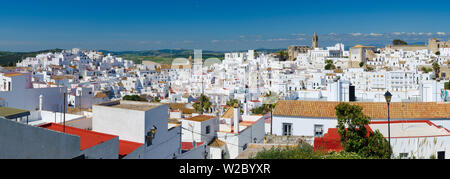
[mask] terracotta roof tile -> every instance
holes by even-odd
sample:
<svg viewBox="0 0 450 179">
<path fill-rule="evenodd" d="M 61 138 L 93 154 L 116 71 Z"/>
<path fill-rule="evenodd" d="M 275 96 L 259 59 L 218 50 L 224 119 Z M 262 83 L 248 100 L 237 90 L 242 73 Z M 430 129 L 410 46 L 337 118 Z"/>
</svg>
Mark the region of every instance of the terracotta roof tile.
<svg viewBox="0 0 450 179">
<path fill-rule="evenodd" d="M 189 118 L 184 119 L 186 120 L 189 120 L 194 121 L 201 122 L 216 118 L 215 116 L 200 115 L 198 116 L 193 117 Z"/>
<path fill-rule="evenodd" d="M 450 103 L 418 102 L 413 102 L 409 103 L 390 103 L 390 117 L 393 119 L 428 119 L 433 118 L 450 119 Z M 273 115 L 284 116 L 300 116 L 307 117 L 330 118 L 336 118 L 335 112 L 335 108 L 340 102 L 307 101 L 292 101 L 285 100 L 277 102 Z M 357 105 L 363 107 L 363 112 L 373 119 L 387 119 L 388 116 L 386 103 L 380 102 L 352 102 L 349 104 Z"/>
</svg>

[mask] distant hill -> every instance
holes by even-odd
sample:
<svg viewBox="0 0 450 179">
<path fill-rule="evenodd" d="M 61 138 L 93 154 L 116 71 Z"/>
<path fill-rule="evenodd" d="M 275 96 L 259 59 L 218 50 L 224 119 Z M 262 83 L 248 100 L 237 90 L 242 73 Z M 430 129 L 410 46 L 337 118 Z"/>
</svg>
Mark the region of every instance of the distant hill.
<svg viewBox="0 0 450 179">
<path fill-rule="evenodd" d="M 163 64 L 171 64 L 172 60 L 176 58 L 189 58 L 189 56 L 194 57 L 194 50 L 178 49 L 162 49 L 160 50 L 155 50 L 133 51 L 118 51 L 98 50 L 99 52 L 103 52 L 103 54 L 110 54 L 118 56 L 128 60 L 133 60 L 136 64 L 141 64 L 142 62 L 147 60 Z M 27 57 L 34 57 L 38 54 L 42 53 L 55 52 L 60 52 L 64 49 L 50 49 L 48 50 L 44 50 L 32 52 L 16 52 L 0 51 L 0 66 L 14 66 L 19 61 Z M 224 54 L 231 51 L 211 51 L 205 50 L 202 55 L 203 59 L 212 58 L 224 59 Z M 262 48 L 254 50 L 258 52 L 271 53 L 276 53 L 280 51 L 286 49 L 267 49 Z M 236 52 L 246 52 L 244 50 Z"/>
<path fill-rule="evenodd" d="M 174 49 L 164 49 L 160 50 L 156 50 L 134 51 L 116 51 L 98 50 L 104 53 L 105 55 L 109 53 L 123 58 L 129 60 L 133 60 L 135 63 L 140 64 L 144 61 L 151 61 L 163 64 L 171 64 L 172 60 L 176 58 L 188 58 L 190 56 L 194 57 L 194 50 Z M 203 59 L 212 58 L 216 58 L 221 59 L 225 58 L 223 52 L 203 51 L 202 55 Z"/>
<path fill-rule="evenodd" d="M 116 51 L 98 50 L 104 53 L 105 55 L 109 53 L 117 56 L 125 58 L 123 59 L 133 60 L 136 64 L 140 64 L 144 61 L 151 61 L 163 64 L 171 64 L 172 60 L 176 58 L 189 58 L 190 55 L 194 59 L 194 50 L 178 49 L 163 49 L 159 50 L 155 50 L 135 51 Z M 213 58 L 217 58 L 223 60 L 225 55 L 223 54 L 231 51 L 210 51 L 206 50 L 202 52 L 202 58 L 204 59 Z M 284 49 L 265 49 L 262 48 L 254 50 L 257 52 L 272 53 L 280 52 L 280 50 L 286 50 Z M 246 52 L 246 50 L 236 51 L 239 52 Z"/>
<path fill-rule="evenodd" d="M 38 54 L 42 53 L 55 52 L 60 52 L 64 49 L 52 49 L 48 50 L 45 50 L 33 52 L 16 52 L 0 51 L 0 65 L 3 66 L 15 66 L 17 62 L 27 57 L 34 57 Z"/>
</svg>

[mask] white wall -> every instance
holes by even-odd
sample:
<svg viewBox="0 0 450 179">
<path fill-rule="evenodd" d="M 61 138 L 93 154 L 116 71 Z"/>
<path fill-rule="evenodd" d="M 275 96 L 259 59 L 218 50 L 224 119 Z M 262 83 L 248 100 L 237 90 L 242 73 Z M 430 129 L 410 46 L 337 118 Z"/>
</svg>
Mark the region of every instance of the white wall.
<svg viewBox="0 0 450 179">
<path fill-rule="evenodd" d="M 118 135 L 122 140 L 126 140 L 141 143 L 145 143 L 145 111 L 141 111 L 124 109 L 108 107 L 107 106 L 93 105 L 93 111 L 92 130 L 98 132 L 115 135 Z"/>
<path fill-rule="evenodd" d="M 93 105 L 93 115 L 92 126 L 94 131 L 110 134 L 118 135 L 120 139 L 141 143 L 145 146 L 143 150 L 142 158 L 153 159 L 169 159 L 173 158 L 173 155 L 179 155 L 181 151 L 181 126 L 176 127 L 168 130 L 168 104 L 164 104 L 155 107 L 147 111 L 142 111 L 127 109 L 117 108 L 99 105 Z M 151 130 L 154 126 L 157 128 L 156 133 L 151 145 L 147 146 L 145 139 L 146 133 Z M 128 102 L 121 101 L 121 103 L 136 103 L 127 101 Z M 137 152 L 133 156 L 140 156 Z"/>
<path fill-rule="evenodd" d="M 42 94 L 44 98 L 43 103 L 43 110 L 50 111 L 54 111 L 63 112 L 64 97 L 63 92 L 66 89 L 61 87 L 43 88 L 27 88 L 26 75 L 12 77 L 12 87 L 11 91 L 0 91 L 0 98 L 4 98 L 6 102 L 6 107 L 10 107 L 15 108 L 32 111 L 39 109 L 39 96 Z"/>
<path fill-rule="evenodd" d="M 119 153 L 119 139 L 120 138 L 116 137 L 112 139 L 96 145 L 94 146 L 81 151 L 85 155 L 85 159 L 118 159 Z"/>
<path fill-rule="evenodd" d="M 292 123 L 292 135 L 295 136 L 314 136 L 314 125 L 323 125 L 323 130 L 324 128 L 323 134 L 327 133 L 329 128 L 336 128 L 337 124 L 337 119 L 330 119 L 308 118 L 297 117 L 277 116 L 273 116 L 273 134 L 276 135 L 281 136 L 283 133 L 283 123 Z"/>
<path fill-rule="evenodd" d="M 41 128 L 15 122 L 4 119 L 0 119 L 0 139 L 1 143 L 0 148 L 0 158 L 7 159 L 68 159 L 76 157 L 80 155 L 80 138 L 78 137 Z"/>
<path fill-rule="evenodd" d="M 198 142 L 202 142 L 209 143 L 216 135 L 218 123 L 217 118 L 214 118 L 209 120 L 200 122 L 196 121 L 186 120 L 187 119 L 182 120 L 182 128 L 183 126 L 182 133 L 182 141 L 187 142 L 193 142 L 193 140 L 197 141 Z M 210 134 L 206 134 L 206 127 L 209 126 L 210 130 Z"/>
<path fill-rule="evenodd" d="M 179 127 L 173 128 L 167 132 L 167 135 L 163 136 L 155 136 L 155 140 L 154 140 L 152 145 L 145 147 L 144 152 L 144 158 L 147 159 L 171 159 L 175 156 L 179 156 L 181 152 L 181 126 L 177 126 Z"/>
<path fill-rule="evenodd" d="M 439 137 L 431 137 L 409 138 L 391 138 L 391 144 L 393 147 L 393 152 L 395 157 L 398 157 L 400 153 L 408 153 L 408 157 L 413 158 L 414 155 L 416 157 L 414 158 L 429 159 L 433 154 L 437 159 L 437 151 L 445 151 L 445 158 L 450 160 L 450 136 L 443 136 Z"/>
<path fill-rule="evenodd" d="M 265 133 L 265 129 L 264 118 L 261 118 L 252 125 L 243 130 L 238 134 L 221 132 L 218 132 L 218 138 L 226 143 L 227 149 L 227 155 L 231 159 L 236 158 L 244 149 L 245 151 L 244 146 L 247 145 L 247 146 L 251 143 L 255 143 L 254 139 L 256 138 L 256 143 L 262 143 L 264 140 Z"/>
</svg>

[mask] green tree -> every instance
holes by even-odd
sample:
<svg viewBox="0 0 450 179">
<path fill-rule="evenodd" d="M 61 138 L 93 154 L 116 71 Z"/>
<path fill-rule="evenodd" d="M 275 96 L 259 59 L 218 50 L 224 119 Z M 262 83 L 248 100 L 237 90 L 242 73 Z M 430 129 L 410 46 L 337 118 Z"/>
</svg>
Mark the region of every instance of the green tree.
<svg viewBox="0 0 450 179">
<path fill-rule="evenodd" d="M 314 151 L 314 148 L 308 144 L 304 143 L 300 143 L 297 147 L 273 147 L 270 149 L 265 149 L 253 156 L 250 156 L 250 159 L 370 159 L 370 158 L 362 156 L 356 153 L 351 153 L 343 151 L 341 152 L 336 152 L 332 151 L 327 153 L 318 151 L 318 152 Z"/>
<path fill-rule="evenodd" d="M 197 110 L 196 111 L 201 113 L 202 115 L 205 112 L 210 112 L 211 110 L 211 104 L 210 100 L 206 95 L 202 94 L 201 95 L 199 101 L 199 102 L 194 103 L 193 107 Z"/>
<path fill-rule="evenodd" d="M 421 72 L 422 71 L 426 73 L 428 73 L 432 71 L 432 70 L 433 69 L 422 66 L 421 68 Z"/>
<path fill-rule="evenodd" d="M 364 62 L 360 62 L 359 65 L 361 67 L 365 66 L 364 65 Z"/>
<path fill-rule="evenodd" d="M 326 65 L 325 66 L 325 70 L 332 70 L 336 69 L 336 68 L 332 60 L 328 59 L 326 60 L 325 61 Z"/>
<path fill-rule="evenodd" d="M 159 97 L 154 97 L 151 102 L 154 102 L 159 103 L 161 101 Z"/>
<path fill-rule="evenodd" d="M 434 54 L 438 56 L 440 55 L 440 51 L 438 51 Z"/>
<path fill-rule="evenodd" d="M 370 117 L 366 115 L 362 112 L 363 108 L 360 106 L 355 105 L 351 105 L 348 103 L 341 103 L 335 107 L 338 122 L 338 132 L 341 137 L 340 139 L 344 146 L 346 152 L 354 152 L 366 157 L 387 158 L 390 156 L 390 152 L 391 150 L 386 139 L 383 137 L 379 131 L 369 132 L 366 127 L 370 121 Z"/>
<path fill-rule="evenodd" d="M 450 90 L 450 80 L 449 82 L 445 82 L 444 84 L 444 88 L 447 90 Z"/>
<path fill-rule="evenodd" d="M 235 103 L 236 104 L 239 104 L 239 101 L 236 99 L 232 99 L 228 101 L 227 101 L 226 105 L 229 106 L 233 107 Z"/>
<path fill-rule="evenodd" d="M 432 67 L 435 73 L 437 79 L 438 77 L 439 79 L 440 73 L 439 75 L 440 71 L 440 65 L 436 62 L 435 61 L 432 65 Z"/>
<path fill-rule="evenodd" d="M 148 100 L 137 95 L 127 95 L 122 98 L 123 100 L 136 101 L 148 101 Z"/>
<path fill-rule="evenodd" d="M 395 39 L 394 41 L 393 39 L 393 44 L 394 46 L 399 45 L 407 45 L 409 44 L 404 41 L 399 39 Z"/>
<path fill-rule="evenodd" d="M 326 70 L 332 70 L 336 69 L 335 65 L 333 64 L 326 64 L 324 68 Z"/>
<path fill-rule="evenodd" d="M 279 52 L 280 56 L 280 61 L 286 61 L 287 57 L 288 57 L 288 53 L 286 51 L 282 50 Z"/>
</svg>

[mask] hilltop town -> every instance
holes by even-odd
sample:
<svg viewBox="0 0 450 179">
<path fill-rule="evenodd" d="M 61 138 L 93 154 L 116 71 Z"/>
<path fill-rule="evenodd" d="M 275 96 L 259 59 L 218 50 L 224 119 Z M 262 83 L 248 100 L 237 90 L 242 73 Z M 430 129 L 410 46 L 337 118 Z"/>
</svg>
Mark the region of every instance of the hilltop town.
<svg viewBox="0 0 450 179">
<path fill-rule="evenodd" d="M 2 67 L 0 76 L 0 130 L 12 135 L 1 135 L 0 158 L 99 158 L 126 159 L 147 158 L 170 159 L 224 159 L 249 158 L 257 152 L 275 146 L 296 145 L 301 142 L 330 151 L 342 151 L 342 147 L 320 143 L 324 141 L 337 141 L 335 107 L 342 102 L 362 106 L 365 114 L 371 118 L 370 130 L 379 130 L 387 139 L 388 133 L 384 123 L 388 118 L 394 121 L 390 135 L 396 141 L 392 143 L 393 155 L 405 158 L 427 158 L 434 155 L 440 158 L 450 158 L 450 96 L 450 43 L 433 38 L 425 45 L 391 45 L 381 48 L 362 44 L 347 48 L 341 43 L 328 47 L 320 47 L 318 34 L 314 33 L 311 46 L 289 46 L 286 50 L 275 53 L 266 53 L 253 50 L 224 53 L 224 59 L 202 57 L 202 50 L 194 50 L 194 54 L 188 58 L 175 58 L 170 65 L 147 61 L 137 65 L 131 60 L 93 50 L 74 49 L 39 54 L 34 57 L 28 57 L 17 63 L 15 67 Z M 392 96 L 388 115 L 385 95 L 388 90 Z M 424 148 L 416 147 L 420 142 Z"/>
</svg>

